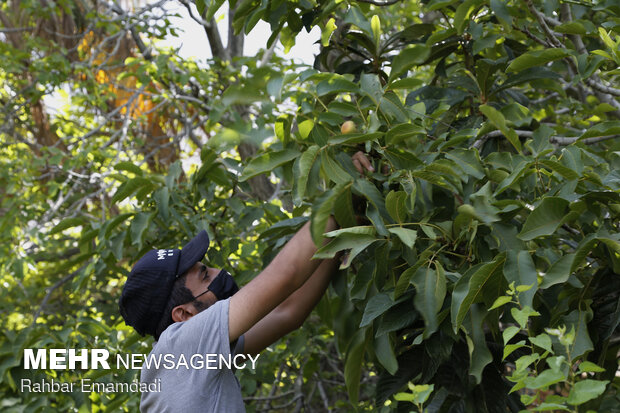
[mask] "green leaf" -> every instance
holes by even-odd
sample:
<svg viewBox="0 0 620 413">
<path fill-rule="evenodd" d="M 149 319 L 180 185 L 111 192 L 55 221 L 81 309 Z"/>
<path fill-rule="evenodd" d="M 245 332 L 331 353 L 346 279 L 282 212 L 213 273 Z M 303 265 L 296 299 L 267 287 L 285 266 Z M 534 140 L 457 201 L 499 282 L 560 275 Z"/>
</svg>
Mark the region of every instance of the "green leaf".
<svg viewBox="0 0 620 413">
<path fill-rule="evenodd" d="M 374 40 L 375 40 L 375 46 L 378 50 L 378 48 L 381 38 L 382 31 L 381 30 L 381 25 L 379 16 L 375 14 L 375 15 L 372 16 L 370 24 L 371 24 L 371 28 Z"/>
<path fill-rule="evenodd" d="M 500 184 L 496 189 L 494 195 L 497 196 L 505 190 L 512 186 L 516 182 L 524 175 L 528 172 L 533 164 L 533 162 L 522 161 L 518 165 L 513 171 L 510 175 L 503 179 Z"/>
<path fill-rule="evenodd" d="M 49 233 L 49 235 L 53 235 L 57 233 L 61 232 L 69 228 L 83 225 L 88 222 L 83 218 L 76 217 L 74 218 L 68 218 L 64 219 L 59 223 L 55 226 L 52 229 Z"/>
<path fill-rule="evenodd" d="M 297 174 L 298 178 L 296 184 L 296 195 L 299 200 L 303 199 L 305 195 L 306 191 L 307 184 L 310 172 L 316 160 L 319 153 L 320 149 L 318 145 L 313 145 L 305 150 L 301 155 L 299 161 L 297 165 Z"/>
<path fill-rule="evenodd" d="M 204 13 L 206 8 L 205 0 L 195 0 L 195 3 L 198 11 L 201 16 L 205 14 Z M 126 65 L 128 64 L 126 61 Z"/>
<path fill-rule="evenodd" d="M 117 163 L 113 168 L 119 171 L 128 171 L 134 173 L 135 175 L 142 176 L 143 172 L 138 166 L 131 162 L 127 161 Z"/>
<path fill-rule="evenodd" d="M 535 66 L 539 66 L 549 62 L 570 56 L 570 52 L 567 49 L 553 48 L 535 51 L 529 51 L 514 59 L 510 64 L 506 70 L 506 72 L 518 72 Z"/>
<path fill-rule="evenodd" d="M 410 248 L 413 248 L 417 235 L 417 232 L 414 230 L 401 227 L 389 227 L 388 231 L 398 236 L 405 245 Z"/>
<path fill-rule="evenodd" d="M 337 252 L 345 250 L 351 250 L 348 256 L 348 261 L 340 267 L 343 269 L 348 267 L 356 256 L 374 242 L 379 240 L 375 235 L 364 235 L 358 234 L 346 233 L 338 236 L 335 239 L 319 249 L 315 254 L 313 258 L 325 259 L 328 258 L 333 258 Z"/>
<path fill-rule="evenodd" d="M 390 129 L 386 134 L 385 140 L 388 145 L 395 145 L 408 138 L 417 135 L 426 135 L 426 130 L 424 127 L 420 126 L 410 123 L 406 123 L 402 124 L 399 124 Z"/>
<path fill-rule="evenodd" d="M 337 27 L 335 23 L 335 19 L 333 17 L 328 20 L 328 21 L 322 31 L 321 36 L 321 42 L 324 47 L 327 47 L 329 44 L 329 40 L 331 36 L 331 34 L 335 31 Z"/>
<path fill-rule="evenodd" d="M 588 361 L 584 361 L 579 364 L 579 373 L 589 373 L 587 372 L 598 373 L 603 372 L 606 370 L 593 363 Z"/>
<path fill-rule="evenodd" d="M 539 389 L 549 387 L 550 385 L 564 381 L 566 378 L 564 374 L 560 371 L 546 370 L 536 377 L 528 377 L 525 381 L 527 388 L 532 389 Z"/>
<path fill-rule="evenodd" d="M 414 402 L 414 395 L 411 393 L 406 393 L 402 392 L 394 395 L 394 399 L 398 401 L 403 401 Z"/>
<path fill-rule="evenodd" d="M 538 162 L 547 167 L 551 170 L 558 173 L 565 178 L 571 180 L 579 178 L 579 175 L 574 171 L 558 162 L 549 160 L 543 160 Z"/>
<path fill-rule="evenodd" d="M 289 117 L 285 115 L 281 115 L 283 116 L 279 116 L 274 125 L 274 131 L 278 139 L 285 145 L 290 141 L 290 135 L 291 121 Z"/>
<path fill-rule="evenodd" d="M 153 194 L 153 198 L 155 201 L 157 208 L 162 219 L 166 221 L 168 220 L 170 215 L 169 210 L 169 203 L 170 199 L 168 187 L 162 187 Z"/>
<path fill-rule="evenodd" d="M 490 0 L 490 7 L 494 14 L 510 27 L 512 24 L 512 18 L 508 9 L 504 1 L 505 0 Z"/>
<path fill-rule="evenodd" d="M 572 21 L 555 26 L 553 30 L 559 33 L 568 34 L 573 34 L 584 35 L 588 33 L 585 26 L 580 22 L 576 21 Z"/>
<path fill-rule="evenodd" d="M 466 173 L 477 179 L 482 179 L 485 175 L 479 156 L 477 149 L 469 149 L 457 148 L 445 154 L 447 158 L 453 161 Z"/>
<path fill-rule="evenodd" d="M 469 329 L 469 333 L 468 338 L 471 337 L 471 341 L 468 340 L 469 353 L 470 357 L 470 362 L 469 373 L 476 378 L 476 384 L 480 384 L 482 380 L 482 374 L 484 367 L 488 365 L 493 359 L 493 358 L 486 344 L 486 340 L 483 322 L 486 312 L 481 305 L 472 305 L 471 310 L 471 325 Z"/>
<path fill-rule="evenodd" d="M 382 217 L 389 220 L 391 219 L 387 211 L 383 197 L 380 191 L 371 183 L 367 180 L 363 179 L 356 179 L 353 184 L 353 188 L 360 194 L 364 196 L 379 212 Z"/>
<path fill-rule="evenodd" d="M 562 404 L 556 403 L 542 402 L 536 409 L 537 412 L 542 411 L 549 411 L 556 412 L 561 410 L 564 411 L 571 411 L 569 408 Z"/>
<path fill-rule="evenodd" d="M 426 328 L 423 336 L 428 337 L 438 329 L 438 314 L 442 307 L 446 293 L 446 280 L 445 273 L 442 267 L 438 263 L 433 271 L 430 267 L 423 267 L 418 269 L 411 280 L 416 289 L 416 294 L 414 298 L 414 303 L 415 307 L 422 315 L 425 321 Z"/>
<path fill-rule="evenodd" d="M 506 125 L 506 121 L 502 113 L 497 110 L 493 107 L 485 104 L 479 107 L 480 111 L 490 120 L 492 124 L 498 128 L 515 148 L 521 153 L 521 144 L 518 136 L 514 130 Z"/>
<path fill-rule="evenodd" d="M 334 75 L 332 78 L 324 80 L 319 83 L 316 88 L 318 96 L 322 96 L 331 93 L 349 92 L 350 93 L 359 93 L 359 87 L 354 83 L 350 81 L 339 75 Z"/>
<path fill-rule="evenodd" d="M 371 133 L 356 133 L 337 135 L 329 139 L 329 145 L 337 145 L 346 144 L 353 145 L 366 142 L 374 141 L 379 139 L 385 134 L 382 132 L 375 132 Z"/>
<path fill-rule="evenodd" d="M 526 368 L 532 363 L 540 359 L 541 356 L 537 353 L 527 355 L 523 356 L 516 360 L 515 365 L 516 365 L 516 369 L 515 374 L 521 374 L 526 371 Z"/>
<path fill-rule="evenodd" d="M 132 245 L 137 245 L 141 247 L 144 234 L 150 223 L 153 217 L 153 213 L 149 212 L 141 212 L 136 214 L 132 221 L 130 228 L 130 232 L 132 241 Z"/>
<path fill-rule="evenodd" d="M 505 257 L 501 255 L 496 257 L 494 261 L 490 262 L 479 267 L 472 273 L 462 276 L 456 283 L 452 297 L 451 310 L 452 325 L 455 332 L 459 329 L 472 304 L 481 298 L 483 288 L 496 273 L 500 266 L 504 263 Z"/>
<path fill-rule="evenodd" d="M 314 127 L 314 121 L 310 119 L 306 119 L 298 124 L 298 127 L 299 133 L 302 139 L 307 139 L 310 134 L 310 133 Z"/>
<path fill-rule="evenodd" d="M 592 311 L 587 305 L 585 310 L 575 310 L 573 311 L 563 318 L 563 321 L 570 330 L 571 326 L 574 330 L 574 342 L 569 349 L 571 357 L 574 359 L 592 350 L 594 347 L 588 331 L 588 324 L 592 317 Z"/>
<path fill-rule="evenodd" d="M 379 293 L 370 298 L 371 299 L 367 302 L 359 327 L 361 328 L 367 326 L 375 319 L 384 313 L 389 309 L 396 304 L 390 297 L 387 293 Z"/>
<path fill-rule="evenodd" d="M 363 12 L 355 5 L 351 5 L 344 19 L 344 23 L 350 23 L 356 26 L 360 29 L 367 35 L 372 36 L 373 32 L 370 23 L 366 18 Z"/>
<path fill-rule="evenodd" d="M 337 184 L 345 184 L 352 181 L 353 177 L 349 174 L 339 165 L 337 161 L 330 156 L 326 151 L 321 151 L 321 165 L 325 172 L 327 176 L 327 178 Z"/>
<path fill-rule="evenodd" d="M 222 96 L 222 102 L 224 106 L 239 105 L 247 105 L 266 100 L 269 100 L 262 91 L 253 86 L 246 84 L 234 84 L 225 90 Z"/>
<path fill-rule="evenodd" d="M 397 223 L 402 224 L 404 223 L 407 217 L 407 213 L 406 202 L 408 196 L 405 191 L 396 191 L 391 190 L 387 195 L 385 201 L 387 210 L 389 214 Z"/>
<path fill-rule="evenodd" d="M 458 35 L 461 35 L 469 20 L 471 14 L 480 2 L 480 0 L 466 0 L 458 6 L 455 12 L 454 17 L 454 26 L 456 27 Z"/>
<path fill-rule="evenodd" d="M 397 148 L 386 148 L 384 152 L 385 156 L 392 165 L 397 169 L 412 170 L 424 164 L 423 162 L 409 151 L 404 151 Z"/>
<path fill-rule="evenodd" d="M 507 344 L 520 330 L 520 328 L 516 326 L 510 326 L 505 329 L 502 334 L 503 338 L 503 341 L 504 345 L 508 345 Z"/>
<path fill-rule="evenodd" d="M 561 224 L 565 216 L 565 212 L 569 202 L 563 198 L 555 197 L 545 197 L 542 201 L 530 214 L 527 218 L 520 233 L 516 236 L 520 239 L 526 241 L 532 240 L 538 237 L 552 235 Z"/>
<path fill-rule="evenodd" d="M 532 306 L 533 298 L 537 289 L 537 272 L 532 259 L 528 251 L 521 251 L 509 250 L 507 253 L 507 258 L 503 268 L 504 276 L 509 284 L 514 282 L 518 286 L 532 286 L 528 290 L 519 294 L 521 304 L 527 306 Z"/>
<path fill-rule="evenodd" d="M 215 14 L 220 8 L 225 1 L 226 0 L 208 0 L 208 6 L 206 11 L 205 18 L 206 21 L 210 21 L 215 15 Z"/>
<path fill-rule="evenodd" d="M 390 334 L 385 334 L 375 338 L 374 346 L 375 350 L 375 354 L 377 358 L 381 364 L 389 373 L 393 375 L 397 372 L 398 368 L 398 364 L 389 335 Z"/>
<path fill-rule="evenodd" d="M 136 177 L 122 184 L 115 193 L 111 201 L 113 203 L 117 203 L 121 201 L 130 196 L 140 189 L 145 188 L 152 188 L 153 184 L 150 179 L 140 177 Z"/>
<path fill-rule="evenodd" d="M 334 204 L 344 191 L 348 190 L 350 183 L 345 185 L 337 185 L 329 191 L 322 195 L 320 199 L 315 204 L 315 206 L 312 211 L 311 230 L 312 237 L 316 245 L 322 245 L 323 235 L 330 215 L 334 207 Z"/>
<path fill-rule="evenodd" d="M 390 83 L 405 73 L 412 67 L 424 63 L 428 58 L 430 54 L 430 48 L 423 44 L 416 44 L 404 49 L 393 59 L 388 83 Z"/>
<path fill-rule="evenodd" d="M 501 296 L 496 299 L 493 304 L 489 309 L 489 311 L 500 307 L 512 301 L 512 297 L 506 296 Z"/>
<path fill-rule="evenodd" d="M 352 196 L 350 188 L 344 190 L 336 201 L 334 207 L 334 216 L 339 225 L 344 228 L 353 226 L 357 225 L 356 218 L 356 214 L 353 207 Z"/>
<path fill-rule="evenodd" d="M 277 152 L 267 152 L 251 160 L 249 164 L 245 167 L 239 179 L 240 182 L 245 181 L 255 176 L 272 171 L 277 167 L 290 161 L 296 158 L 301 154 L 297 149 L 285 149 Z"/>
<path fill-rule="evenodd" d="M 620 134 L 620 121 L 607 121 L 598 123 L 587 129 L 579 138 L 579 140 L 595 137 L 613 135 Z"/>
<path fill-rule="evenodd" d="M 434 384 L 413 385 L 411 382 L 407 385 L 412 392 L 414 396 L 413 401 L 415 404 L 420 405 L 424 404 L 428 399 L 434 389 Z"/>
<path fill-rule="evenodd" d="M 575 383 L 570 392 L 567 403 L 571 405 L 580 405 L 598 397 L 603 394 L 609 381 L 603 381 L 587 379 L 576 383 Z"/>
<path fill-rule="evenodd" d="M 531 307 L 526 306 L 521 309 L 514 307 L 511 310 L 511 314 L 515 320 L 523 330 L 525 328 L 526 330 L 529 318 L 535 316 L 541 316 L 538 312 L 533 310 Z"/>
<path fill-rule="evenodd" d="M 575 254 L 568 254 L 563 256 L 554 263 L 544 275 L 542 278 L 542 281 L 539 287 L 541 289 L 545 289 L 557 284 L 563 283 L 567 281 L 571 273 L 571 267 L 573 263 L 575 258 Z"/>
<path fill-rule="evenodd" d="M 354 227 L 344 228 L 328 232 L 323 235 L 326 237 L 333 238 L 339 236 L 343 234 L 348 234 L 369 235 L 373 236 L 377 233 L 373 226 L 356 226 Z"/>
<path fill-rule="evenodd" d="M 359 329 L 354 335 L 348 347 L 344 370 L 345 382 L 350 400 L 354 405 L 357 404 L 359 394 L 359 390 L 363 357 L 366 349 L 367 339 L 367 329 Z"/>
<path fill-rule="evenodd" d="M 502 360 L 504 360 L 512 353 L 516 350 L 520 348 L 525 347 L 525 341 L 519 341 L 518 343 L 505 345 L 504 349 L 503 354 Z"/>
<path fill-rule="evenodd" d="M 110 238 L 110 235 L 113 230 L 124 221 L 129 217 L 134 215 L 134 213 L 124 213 L 126 214 L 121 214 L 106 222 L 104 236 L 106 238 Z"/>
<path fill-rule="evenodd" d="M 284 84 L 284 76 L 273 76 L 268 82 L 266 88 L 267 93 L 274 98 L 275 102 L 281 102 L 282 88 Z"/>
<path fill-rule="evenodd" d="M 535 337 L 529 337 L 529 341 L 533 344 L 548 351 L 553 354 L 552 342 L 550 337 L 546 334 L 543 333 Z"/>
</svg>

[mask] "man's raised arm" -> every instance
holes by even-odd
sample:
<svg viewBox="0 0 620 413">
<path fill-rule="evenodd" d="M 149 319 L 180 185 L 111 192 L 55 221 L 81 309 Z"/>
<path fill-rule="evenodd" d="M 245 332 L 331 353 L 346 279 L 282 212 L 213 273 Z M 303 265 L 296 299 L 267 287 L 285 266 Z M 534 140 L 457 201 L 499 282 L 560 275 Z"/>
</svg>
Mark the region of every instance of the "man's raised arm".
<svg viewBox="0 0 620 413">
<path fill-rule="evenodd" d="M 320 264 L 322 260 L 311 260 L 317 249 L 310 234 L 310 225 L 308 221 L 294 236 L 263 271 L 234 295 L 230 298 L 229 317 L 229 338 L 231 342 L 238 338 L 281 303 L 290 295 L 305 283 Z M 331 216 L 324 231 L 330 231 L 338 227 L 335 221 Z"/>
</svg>

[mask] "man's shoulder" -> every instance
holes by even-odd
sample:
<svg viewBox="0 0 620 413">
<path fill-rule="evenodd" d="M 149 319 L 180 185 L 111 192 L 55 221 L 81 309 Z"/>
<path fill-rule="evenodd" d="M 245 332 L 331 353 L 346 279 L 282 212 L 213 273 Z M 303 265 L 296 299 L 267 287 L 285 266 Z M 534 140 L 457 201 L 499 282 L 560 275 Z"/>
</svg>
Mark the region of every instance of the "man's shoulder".
<svg viewBox="0 0 620 413">
<path fill-rule="evenodd" d="M 204 340 L 205 333 L 221 328 L 226 328 L 228 321 L 228 313 L 229 299 L 218 301 L 206 309 L 197 314 L 187 321 L 173 323 L 162 333 L 158 342 L 154 345 L 153 350 L 157 347 L 174 345 L 187 340 L 195 341 L 196 340 Z"/>
</svg>

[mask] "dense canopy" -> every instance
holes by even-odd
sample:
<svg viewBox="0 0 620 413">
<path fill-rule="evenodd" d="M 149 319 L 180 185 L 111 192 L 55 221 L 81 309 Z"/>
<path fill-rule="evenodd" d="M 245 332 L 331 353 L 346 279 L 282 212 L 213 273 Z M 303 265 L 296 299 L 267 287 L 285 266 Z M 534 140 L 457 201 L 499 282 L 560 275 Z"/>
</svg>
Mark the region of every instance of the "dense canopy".
<svg viewBox="0 0 620 413">
<path fill-rule="evenodd" d="M 107 348 L 112 354 L 148 353 L 151 343 L 125 325 L 116 307 L 121 287 L 133 263 L 150 248 L 177 248 L 203 228 L 213 241 L 207 257 L 214 267 L 227 267 L 241 285 L 261 271 L 298 228 L 310 219 L 314 241 L 331 240 L 315 254 L 322 259 L 348 251 L 330 289 L 304 326 L 263 353 L 256 369 L 237 372 L 248 411 L 426 411 L 431 412 L 620 411 L 620 87 L 620 7 L 616 0 L 364 0 L 188 1 L 10 0 L 0 3 L 0 271 L 3 289 L 0 304 L 0 407 L 3 412 L 72 411 L 138 411 L 139 393 L 33 393 L 20 390 L 21 379 L 74 381 L 84 378 L 106 382 L 132 382 L 139 371 L 113 366 L 112 370 L 24 370 L 24 348 Z M 182 7 L 204 30 L 204 43 L 213 57 L 205 61 L 184 58 L 160 41 L 180 33 L 173 6 Z M 274 49 L 290 50 L 299 32 L 321 29 L 321 47 L 312 67 L 295 62 Z M 269 23 L 272 35 L 256 56 L 243 56 L 244 40 L 260 20 Z M 349 157 L 360 149 L 370 156 L 376 171 L 360 177 Z M 341 229 L 325 234 L 320 232 L 331 213 Z M 364 200 L 362 210 L 353 210 L 353 197 Z"/>
</svg>

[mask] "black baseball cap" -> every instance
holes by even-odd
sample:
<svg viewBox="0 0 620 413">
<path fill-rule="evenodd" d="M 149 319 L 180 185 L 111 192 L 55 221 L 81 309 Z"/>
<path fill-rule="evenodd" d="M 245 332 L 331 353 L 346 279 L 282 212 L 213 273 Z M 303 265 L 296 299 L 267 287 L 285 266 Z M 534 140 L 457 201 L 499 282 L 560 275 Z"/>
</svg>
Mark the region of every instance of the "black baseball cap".
<svg viewBox="0 0 620 413">
<path fill-rule="evenodd" d="M 148 251 L 133 267 L 124 286 L 119 303 L 120 312 L 127 325 L 131 326 L 141 335 L 149 334 L 154 335 L 171 293 L 175 280 L 186 273 L 195 263 L 203 259 L 209 247 L 209 238 L 205 230 L 203 230 L 181 249 L 156 249 Z"/>
</svg>

